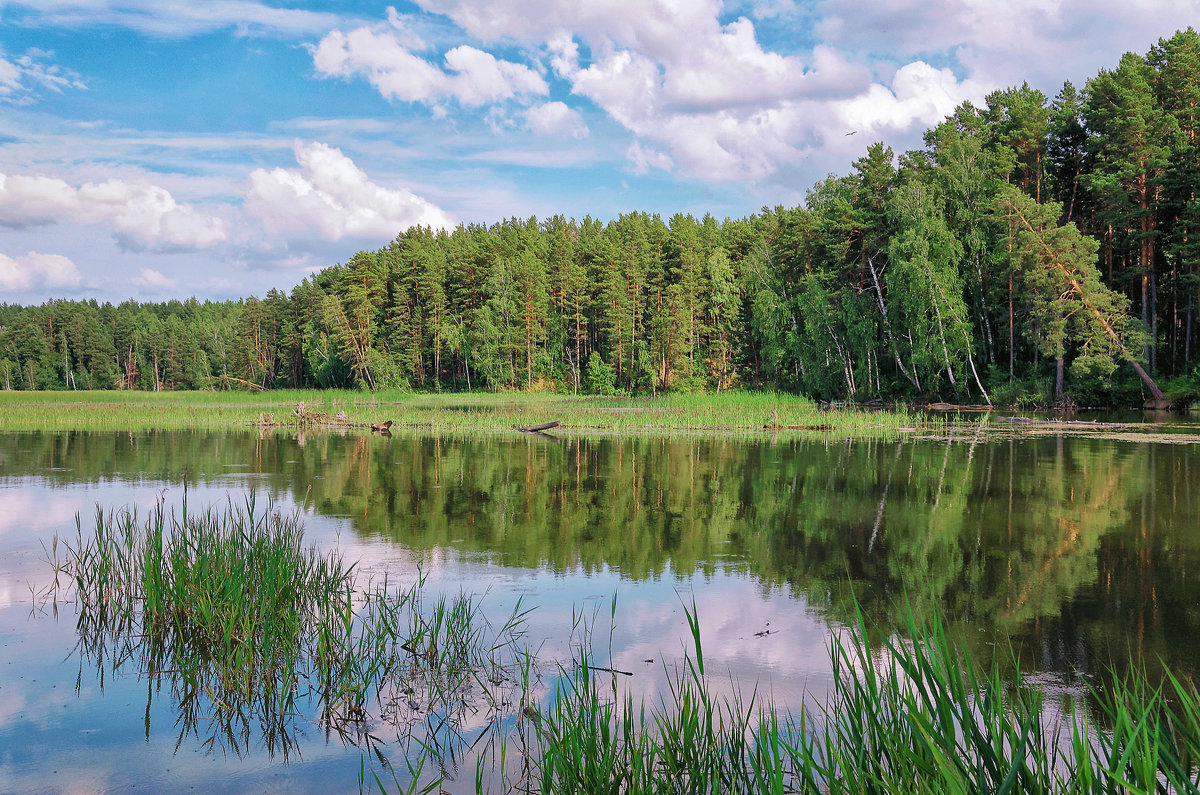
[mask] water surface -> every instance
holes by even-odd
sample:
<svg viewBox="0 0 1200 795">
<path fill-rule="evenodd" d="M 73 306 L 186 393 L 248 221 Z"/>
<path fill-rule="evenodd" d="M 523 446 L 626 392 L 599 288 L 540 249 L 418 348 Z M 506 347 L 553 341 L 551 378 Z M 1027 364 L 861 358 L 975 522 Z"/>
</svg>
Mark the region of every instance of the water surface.
<svg viewBox="0 0 1200 795">
<path fill-rule="evenodd" d="M 908 604 L 919 615 L 938 613 L 973 653 L 987 659 L 996 644 L 1014 643 L 1024 669 L 1064 699 L 1082 692 L 1082 682 L 1133 661 L 1195 677 L 1200 642 L 1200 447 L 1050 434 L 987 442 L 967 439 L 856 442 L 842 440 L 568 437 L 559 441 L 515 434 L 458 437 L 164 432 L 0 435 L 0 778 L 6 790 L 200 789 L 317 791 L 355 787 L 363 753 L 306 716 L 285 744 L 249 726 L 241 736 L 180 719 L 176 702 L 137 671 L 99 664 L 78 647 L 73 604 L 54 607 L 35 597 L 51 576 L 44 558 L 55 534 L 73 539 L 77 512 L 86 528 L 97 505 L 150 507 L 158 498 L 177 506 L 187 480 L 191 505 L 243 499 L 248 490 L 284 509 L 302 508 L 309 540 L 358 561 L 365 576 L 412 581 L 419 567 L 435 591 L 481 593 L 488 613 L 502 619 L 519 597 L 534 607 L 527 638 L 548 667 L 569 659 L 572 618 L 585 613 L 602 623 L 606 662 L 634 674 L 623 685 L 652 699 L 664 685 L 662 667 L 678 659 L 689 640 L 682 605 L 698 605 L 707 665 L 791 707 L 824 694 L 830 686 L 827 647 L 831 634 L 853 617 L 855 597 L 871 620 L 891 627 Z M 470 790 L 474 772 L 460 772 L 446 789 Z M 613 628 L 607 626 L 613 596 L 617 604 Z"/>
</svg>

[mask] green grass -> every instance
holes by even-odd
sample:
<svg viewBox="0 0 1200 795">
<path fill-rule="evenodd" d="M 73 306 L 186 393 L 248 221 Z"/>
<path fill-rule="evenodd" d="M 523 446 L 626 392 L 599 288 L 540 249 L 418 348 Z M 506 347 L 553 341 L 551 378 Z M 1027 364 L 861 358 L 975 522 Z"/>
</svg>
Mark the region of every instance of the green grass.
<svg viewBox="0 0 1200 795">
<path fill-rule="evenodd" d="M 271 414 L 282 427 L 296 426 L 292 412 L 302 400 L 308 409 L 334 415 L 341 410 L 355 423 L 395 422 L 391 432 L 465 433 L 503 431 L 555 421 L 563 424 L 554 433 L 681 434 L 805 434 L 823 437 L 894 437 L 904 428 L 939 424 L 902 409 L 888 410 L 823 409 L 807 398 L 780 393 L 671 394 L 654 398 L 610 398 L 533 393 L 487 393 L 417 394 L 395 391 L 367 392 L 300 390 L 262 392 L 0 392 L 0 431 L 79 430 L 109 431 L 244 428 Z"/>
</svg>

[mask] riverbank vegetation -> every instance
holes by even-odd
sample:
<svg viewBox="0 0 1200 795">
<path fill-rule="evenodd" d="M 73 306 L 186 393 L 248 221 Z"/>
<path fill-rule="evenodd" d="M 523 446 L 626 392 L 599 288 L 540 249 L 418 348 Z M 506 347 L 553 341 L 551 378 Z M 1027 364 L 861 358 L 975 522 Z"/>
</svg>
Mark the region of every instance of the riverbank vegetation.
<svg viewBox="0 0 1200 795">
<path fill-rule="evenodd" d="M 849 173 L 812 186 L 803 206 L 769 208 L 740 220 L 631 212 L 609 221 L 529 218 L 441 231 L 412 228 L 378 251 L 364 251 L 305 280 L 290 291 L 232 302 L 175 301 L 155 304 L 54 301 L 38 307 L 0 306 L 0 383 L 4 389 L 220 389 L 329 388 L 460 390 L 548 389 L 573 393 L 723 392 L 745 386 L 800 392 L 820 399 L 1131 404 L 1170 395 L 1186 400 L 1200 392 L 1200 306 L 1200 37 L 1191 29 L 1161 40 L 1146 55 L 1128 54 L 1078 88 L 1067 83 L 1053 99 L 1026 85 L 993 92 L 980 108 L 966 103 L 925 135 L 925 148 L 899 154 L 883 143 L 871 144 Z"/>
<path fill-rule="evenodd" d="M 452 393 L 432 395 L 398 390 L 274 390 L 264 393 L 195 391 L 191 392 L 86 391 L 38 392 L 0 392 L 0 431 L 76 430 L 125 431 L 238 428 L 347 431 L 347 425 L 316 426 L 297 415 L 298 411 L 336 415 L 341 412 L 358 425 L 393 421 L 390 432 L 460 433 L 506 431 L 557 421 L 556 433 L 680 434 L 685 433 L 807 433 L 836 438 L 888 438 L 916 427 L 938 427 L 942 424 L 900 407 L 866 411 L 851 407 L 822 406 L 802 396 L 773 392 L 740 392 L 716 394 L 670 394 L 657 397 L 577 396 L 548 393 Z"/>
<path fill-rule="evenodd" d="M 590 639 L 597 626 L 577 619 L 571 660 L 543 661 L 521 643 L 525 609 L 520 603 L 499 627 L 489 624 L 475 596 L 429 599 L 419 573 L 405 586 L 361 582 L 337 553 L 305 549 L 297 515 L 260 511 L 252 498 L 221 511 L 167 513 L 160 504 L 143 523 L 132 513 L 97 512 L 94 528 L 51 556 L 58 585 L 47 597 L 77 604 L 81 656 L 103 676 L 139 672 L 178 704 L 180 733 L 238 755 L 260 746 L 285 761 L 296 749 L 295 720 L 316 719 L 347 742 L 364 745 L 362 787 L 432 790 L 473 749 L 478 791 L 969 792 L 1191 792 L 1200 787 L 1200 698 L 1193 683 L 1167 674 L 1158 682 L 1135 665 L 1122 677 L 1089 676 L 1052 706 L 1039 686 L 1021 680 L 1017 662 L 1002 656 L 980 665 L 965 654 L 939 621 L 918 619 L 910 608 L 898 627 L 871 626 L 861 614 L 836 632 L 830 648 L 834 690 L 825 702 L 781 705 L 717 685 L 725 674 L 707 669 L 695 605 L 685 606 L 691 650 L 664 671 L 669 686 L 658 698 L 639 702 L 621 692 L 619 677 Z M 380 735 L 394 729 L 395 743 Z"/>
</svg>

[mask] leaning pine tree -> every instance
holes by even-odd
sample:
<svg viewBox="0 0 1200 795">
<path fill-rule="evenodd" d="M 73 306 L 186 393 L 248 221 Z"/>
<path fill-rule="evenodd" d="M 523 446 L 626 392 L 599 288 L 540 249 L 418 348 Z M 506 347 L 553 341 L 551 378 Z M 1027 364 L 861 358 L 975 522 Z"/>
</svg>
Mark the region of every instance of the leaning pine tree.
<svg viewBox="0 0 1200 795">
<path fill-rule="evenodd" d="M 1006 187 L 997 198 L 998 215 L 1007 225 L 1013 273 L 1028 299 L 1034 342 L 1041 354 L 1055 358 L 1056 365 L 1055 399 L 1063 398 L 1063 363 L 1069 343 L 1078 351 L 1071 368 L 1078 373 L 1094 370 L 1106 375 L 1116 369 L 1119 360 L 1128 360 L 1151 395 L 1154 407 L 1166 407 L 1169 401 L 1131 351 L 1143 349 L 1145 332 L 1128 312 L 1130 300 L 1106 287 L 1101 281 L 1097 260 L 1098 242 L 1081 234 L 1073 223 L 1059 224 L 1063 207 L 1056 203 L 1040 204 L 1015 187 Z"/>
</svg>

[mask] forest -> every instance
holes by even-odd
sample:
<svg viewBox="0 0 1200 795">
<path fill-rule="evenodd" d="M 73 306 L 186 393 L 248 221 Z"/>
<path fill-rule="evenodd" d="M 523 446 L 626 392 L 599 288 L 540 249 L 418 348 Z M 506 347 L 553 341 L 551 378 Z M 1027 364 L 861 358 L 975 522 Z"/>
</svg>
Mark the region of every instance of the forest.
<svg viewBox="0 0 1200 795">
<path fill-rule="evenodd" d="M 0 305 L 0 381 L 5 389 L 267 389 L 279 387 L 411 388 L 416 390 L 535 389 L 601 394 L 774 388 L 827 400 L 1112 405 L 1200 395 L 1200 306 L 1200 37 L 1191 27 L 1100 72 L 1079 89 L 1067 82 L 1053 99 L 1026 85 L 993 92 L 979 108 L 967 102 L 925 135 L 923 149 L 897 153 L 883 142 L 871 144 L 846 176 L 831 175 L 810 189 L 803 206 L 766 208 L 740 220 L 631 212 L 610 220 L 529 217 L 447 230 L 411 228 L 377 251 L 362 251 L 305 279 L 290 291 L 226 302 L 107 303 L 56 300 L 37 306 Z"/>
</svg>

